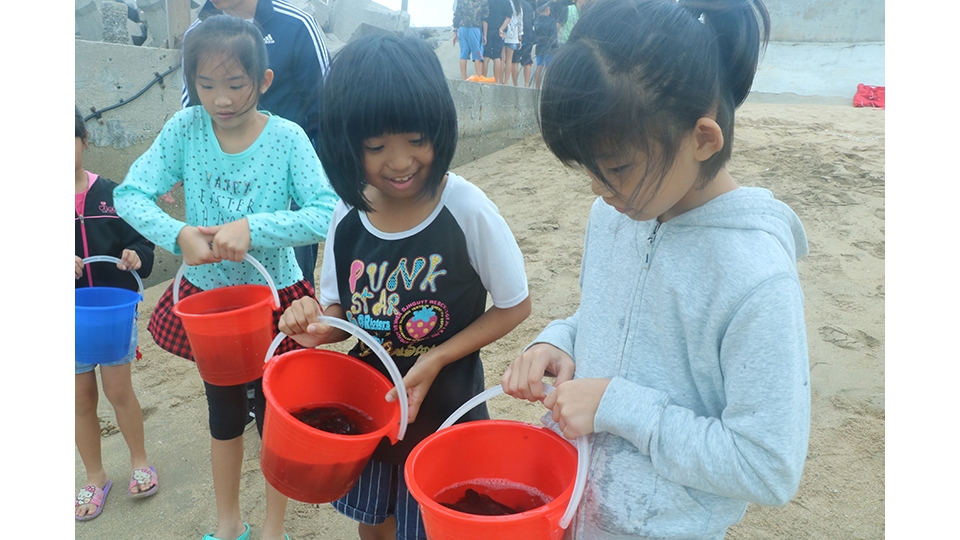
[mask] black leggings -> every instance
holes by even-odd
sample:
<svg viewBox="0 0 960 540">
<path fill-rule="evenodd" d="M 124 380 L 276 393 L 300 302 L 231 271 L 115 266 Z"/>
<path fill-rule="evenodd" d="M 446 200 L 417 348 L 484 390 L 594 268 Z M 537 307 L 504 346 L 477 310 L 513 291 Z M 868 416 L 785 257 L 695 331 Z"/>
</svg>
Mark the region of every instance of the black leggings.
<svg viewBox="0 0 960 540">
<path fill-rule="evenodd" d="M 204 381 L 209 414 L 209 427 L 212 438 L 219 440 L 229 440 L 242 436 L 249 418 L 249 413 L 247 391 L 247 383 L 233 386 L 215 386 Z M 254 411 L 258 433 L 262 436 L 265 399 L 262 388 L 262 378 L 249 383 L 254 389 Z"/>
</svg>

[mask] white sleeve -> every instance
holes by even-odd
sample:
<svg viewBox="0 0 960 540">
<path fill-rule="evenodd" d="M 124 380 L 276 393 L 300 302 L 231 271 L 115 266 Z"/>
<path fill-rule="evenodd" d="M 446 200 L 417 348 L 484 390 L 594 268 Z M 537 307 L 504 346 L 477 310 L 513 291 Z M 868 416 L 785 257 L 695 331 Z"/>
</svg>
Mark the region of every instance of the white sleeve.
<svg viewBox="0 0 960 540">
<path fill-rule="evenodd" d="M 445 198 L 445 204 L 459 224 L 465 236 L 471 265 L 477 271 L 484 286 L 489 292 L 494 305 L 499 308 L 510 308 L 522 302 L 528 295 L 528 287 L 522 254 L 512 232 L 495 205 L 479 188 L 460 177 L 450 174 L 447 187 L 452 188 Z"/>
<path fill-rule="evenodd" d="M 319 286 L 317 296 L 319 303 L 323 307 L 341 303 L 338 290 L 334 250 L 336 231 L 339 222 L 347 213 L 349 209 L 341 199 L 334 209 L 324 245 L 324 249 Z"/>
</svg>

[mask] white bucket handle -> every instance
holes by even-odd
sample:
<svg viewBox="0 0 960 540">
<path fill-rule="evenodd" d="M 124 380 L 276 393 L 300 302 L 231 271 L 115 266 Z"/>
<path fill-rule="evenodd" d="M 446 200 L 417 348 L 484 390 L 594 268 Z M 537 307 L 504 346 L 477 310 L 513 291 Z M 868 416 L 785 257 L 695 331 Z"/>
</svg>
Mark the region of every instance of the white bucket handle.
<svg viewBox="0 0 960 540">
<path fill-rule="evenodd" d="M 277 310 L 281 306 L 277 288 L 274 281 L 260 262 L 253 257 L 248 253 L 244 253 L 244 259 L 258 269 L 264 277 L 271 290 Z M 173 296 L 173 304 L 179 303 L 179 287 L 180 281 L 187 267 L 185 261 L 180 267 L 174 279 Z"/>
<path fill-rule="evenodd" d="M 406 391 L 401 374 L 395 363 L 379 342 L 363 329 L 342 319 L 326 316 L 319 316 L 318 323 L 335 327 L 349 333 L 367 345 L 381 361 L 389 373 L 398 392 L 398 398 L 401 410 L 400 427 L 398 432 L 397 439 L 402 440 L 406 432 L 408 421 L 408 403 Z M 267 351 L 264 361 L 265 364 L 273 357 L 276 350 L 285 337 L 289 337 L 281 332 L 274 339 Z"/>
<path fill-rule="evenodd" d="M 103 255 L 89 257 L 82 260 L 82 264 L 87 265 L 85 264 L 96 262 L 107 262 L 118 263 L 122 260 L 113 256 Z M 143 282 L 136 271 L 131 269 L 132 270 L 127 270 L 132 273 L 139 287 L 139 293 L 142 297 L 144 290 Z"/>
<path fill-rule="evenodd" d="M 573 493 L 566 510 L 559 523 L 561 528 L 566 529 L 572 520 L 583 494 L 585 487 L 590 448 L 588 439 L 584 436 L 578 436 L 576 442 L 578 457 L 578 464 Z M 498 385 L 488 389 L 473 397 L 451 414 L 437 430 L 439 431 L 449 427 L 461 417 L 475 407 L 491 398 L 504 393 L 502 386 Z M 552 385 L 543 381 L 544 390 L 547 395 L 556 388 Z"/>
</svg>

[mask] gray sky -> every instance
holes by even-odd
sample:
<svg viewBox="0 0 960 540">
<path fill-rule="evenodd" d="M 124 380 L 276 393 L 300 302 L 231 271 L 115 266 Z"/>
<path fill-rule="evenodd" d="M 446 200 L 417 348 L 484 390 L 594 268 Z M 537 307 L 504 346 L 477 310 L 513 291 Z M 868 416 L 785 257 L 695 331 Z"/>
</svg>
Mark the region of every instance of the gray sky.
<svg viewBox="0 0 960 540">
<path fill-rule="evenodd" d="M 411 19 L 411 26 L 421 27 L 432 26 L 452 26 L 452 12 L 453 0 L 407 0 L 407 6 Z M 401 4 L 401 0 L 374 0 L 375 2 L 394 10 L 400 10 Z"/>
</svg>

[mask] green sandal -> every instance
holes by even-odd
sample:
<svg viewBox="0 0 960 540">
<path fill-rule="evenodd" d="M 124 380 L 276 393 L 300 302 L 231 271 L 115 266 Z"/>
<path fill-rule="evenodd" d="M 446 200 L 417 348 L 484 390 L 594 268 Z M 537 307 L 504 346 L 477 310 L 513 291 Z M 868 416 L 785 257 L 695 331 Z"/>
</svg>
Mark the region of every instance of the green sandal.
<svg viewBox="0 0 960 540">
<path fill-rule="evenodd" d="M 245 532 L 238 536 L 236 540 L 250 540 L 250 528 L 248 524 L 244 522 Z M 219 540 L 211 534 L 206 534 L 201 540 Z"/>
</svg>

